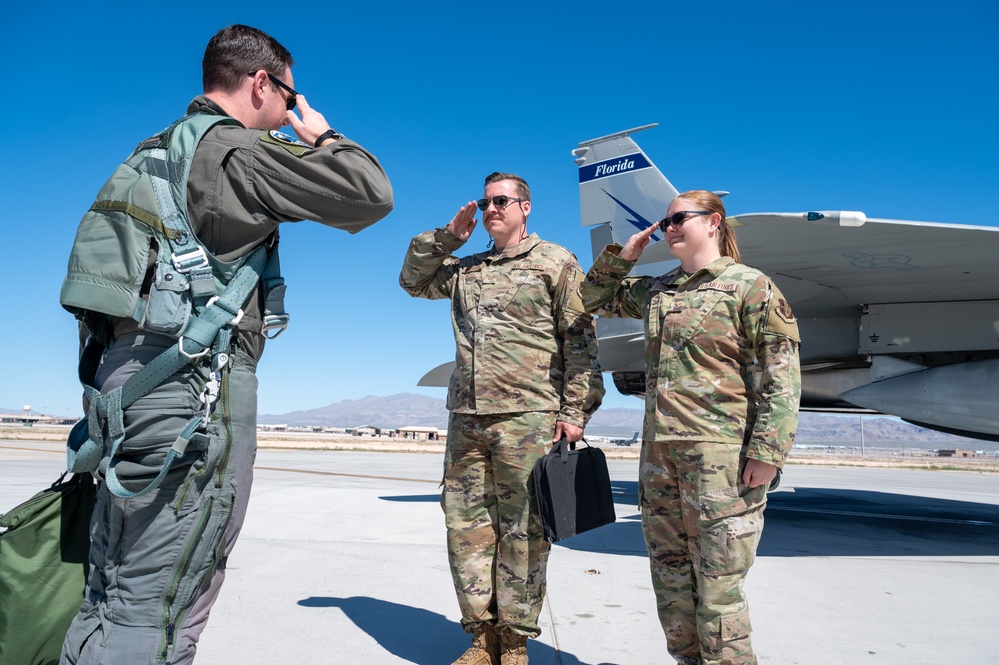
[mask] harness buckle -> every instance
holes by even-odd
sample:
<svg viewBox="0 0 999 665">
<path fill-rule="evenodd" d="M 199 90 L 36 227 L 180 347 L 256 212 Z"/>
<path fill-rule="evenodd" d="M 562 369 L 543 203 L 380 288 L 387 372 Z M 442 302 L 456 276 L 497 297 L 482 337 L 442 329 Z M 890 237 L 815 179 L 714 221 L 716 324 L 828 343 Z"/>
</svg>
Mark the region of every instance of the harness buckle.
<svg viewBox="0 0 999 665">
<path fill-rule="evenodd" d="M 237 311 L 235 315 L 229 322 L 227 325 L 234 327 L 241 321 L 244 315 L 244 310 L 240 308 Z M 205 306 L 206 309 L 212 305 L 219 300 L 219 296 L 214 296 L 209 299 Z"/>
<path fill-rule="evenodd" d="M 173 266 L 180 272 L 187 272 L 191 270 L 208 267 L 209 265 L 207 254 L 201 246 L 196 246 L 195 248 L 187 252 L 180 254 L 174 254 L 171 259 Z"/>
<path fill-rule="evenodd" d="M 290 319 L 289 314 L 268 314 L 263 317 L 263 323 L 261 331 L 267 340 L 273 340 L 283 332 L 288 326 Z M 269 334 L 272 330 L 276 330 L 275 334 Z"/>
<path fill-rule="evenodd" d="M 190 360 L 193 360 L 204 357 L 211 349 L 210 347 L 206 347 L 205 349 L 198 353 L 190 354 L 185 351 L 183 347 L 184 338 L 185 337 L 181 336 L 178 341 L 178 349 L 180 354 Z"/>
<path fill-rule="evenodd" d="M 203 423 L 206 427 L 210 420 L 211 408 L 214 403 L 217 399 L 219 394 L 221 374 L 217 371 L 211 373 L 210 380 L 205 383 L 204 389 L 201 395 L 201 400 L 204 408 Z"/>
</svg>

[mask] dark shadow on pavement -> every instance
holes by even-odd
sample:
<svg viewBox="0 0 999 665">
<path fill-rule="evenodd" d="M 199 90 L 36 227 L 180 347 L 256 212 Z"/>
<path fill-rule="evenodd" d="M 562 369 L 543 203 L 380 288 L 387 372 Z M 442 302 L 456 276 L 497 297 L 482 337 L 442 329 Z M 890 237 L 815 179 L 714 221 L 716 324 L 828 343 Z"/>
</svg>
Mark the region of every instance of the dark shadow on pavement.
<svg viewBox="0 0 999 665">
<path fill-rule="evenodd" d="M 408 503 L 432 503 L 439 504 L 440 500 L 440 493 L 429 495 L 388 496 L 381 496 L 379 499 L 391 502 Z"/>
<path fill-rule="evenodd" d="M 992 556 L 999 554 L 999 506 L 994 505 L 875 491 L 796 487 L 771 493 L 765 515 L 765 526 L 758 554 L 764 556 Z"/>
<path fill-rule="evenodd" d="M 769 494 L 763 535 L 758 551 L 760 556 L 999 556 L 999 506 L 995 505 L 875 491 L 798 487 L 783 487 Z M 647 553 L 638 516 L 618 517 L 617 522 L 558 542 L 553 545 L 573 550 L 646 557 Z M 630 511 L 637 505 L 638 481 L 612 481 L 612 491 L 619 515 L 626 509 Z M 386 501 L 439 502 L 439 494 L 383 497 Z"/>
<path fill-rule="evenodd" d="M 299 606 L 317 608 L 339 608 L 358 627 L 394 656 L 419 665 L 437 665 L 457 659 L 470 645 L 470 636 L 464 632 L 458 624 L 437 613 L 370 597 L 309 597 L 298 602 Z M 580 660 L 571 654 L 556 651 L 553 647 L 535 640 L 528 640 L 528 654 L 531 662 L 539 664 L 584 665 Z M 599 665 L 616 665 L 611 663 L 603 663 Z"/>
</svg>

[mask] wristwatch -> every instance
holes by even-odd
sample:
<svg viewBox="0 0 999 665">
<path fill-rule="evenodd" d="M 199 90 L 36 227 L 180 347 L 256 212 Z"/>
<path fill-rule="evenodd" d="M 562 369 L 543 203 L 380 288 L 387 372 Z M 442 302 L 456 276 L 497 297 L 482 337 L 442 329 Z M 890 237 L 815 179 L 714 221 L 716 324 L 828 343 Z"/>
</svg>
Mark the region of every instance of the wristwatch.
<svg viewBox="0 0 999 665">
<path fill-rule="evenodd" d="M 343 139 L 345 137 L 343 135 L 334 129 L 330 128 L 321 134 L 316 140 L 314 146 L 315 148 L 319 148 L 324 141 L 331 138 L 335 140 Z"/>
</svg>

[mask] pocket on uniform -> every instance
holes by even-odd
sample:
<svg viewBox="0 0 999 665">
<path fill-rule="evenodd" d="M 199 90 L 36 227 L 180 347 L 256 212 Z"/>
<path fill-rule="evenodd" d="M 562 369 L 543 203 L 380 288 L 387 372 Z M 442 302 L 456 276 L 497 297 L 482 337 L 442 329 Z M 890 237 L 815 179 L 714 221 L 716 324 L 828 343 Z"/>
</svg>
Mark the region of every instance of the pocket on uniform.
<svg viewBox="0 0 999 665">
<path fill-rule="evenodd" d="M 747 572 L 753 563 L 763 523 L 763 511 L 766 501 L 766 486 L 749 489 L 739 486 L 703 492 L 699 497 L 701 534 L 699 546 L 703 572 L 715 575 L 729 575 Z"/>
<path fill-rule="evenodd" d="M 544 271 L 539 267 L 512 269 L 507 282 L 501 289 L 483 287 L 482 298 L 479 305 L 492 306 L 497 313 L 503 313 L 504 317 L 514 321 L 533 322 L 551 315 L 550 294 L 549 285 L 544 277 Z"/>
<path fill-rule="evenodd" d="M 140 325 L 143 330 L 178 337 L 185 329 L 191 313 L 191 303 L 189 295 L 189 282 L 186 276 L 167 263 L 158 263 L 155 269 L 154 278 L 151 285 L 145 312 Z"/>
<path fill-rule="evenodd" d="M 720 637 L 722 642 L 726 643 L 749 637 L 752 632 L 748 608 L 746 608 L 737 613 L 721 617 L 720 626 Z"/>
</svg>

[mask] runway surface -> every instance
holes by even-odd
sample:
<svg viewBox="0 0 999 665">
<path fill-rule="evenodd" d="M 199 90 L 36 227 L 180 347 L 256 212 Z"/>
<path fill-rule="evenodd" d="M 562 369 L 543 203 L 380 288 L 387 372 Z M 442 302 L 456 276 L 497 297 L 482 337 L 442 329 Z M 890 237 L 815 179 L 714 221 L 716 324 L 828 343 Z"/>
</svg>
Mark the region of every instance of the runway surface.
<svg viewBox="0 0 999 665">
<path fill-rule="evenodd" d="M 872 664 L 883 665 L 955 663 L 991 665 L 999 662 L 999 475 L 893 469 L 787 466 L 781 488 L 771 495 L 758 557 L 747 583 L 759 662 L 772 665 Z M 467 647 L 447 567 L 443 520 L 438 503 L 441 455 L 263 449 L 259 452 L 249 516 L 229 564 L 226 584 L 202 640 L 198 661 L 207 664 L 340 663 L 437 665 L 451 662 Z M 637 509 L 637 461 L 609 461 L 619 522 L 553 546 L 541 637 L 528 645 L 532 665 L 642 665 L 671 662 L 657 618 Z M 65 462 L 61 445 L 34 441 L 0 441 L 0 512 L 8 510 L 57 478 Z"/>
</svg>

